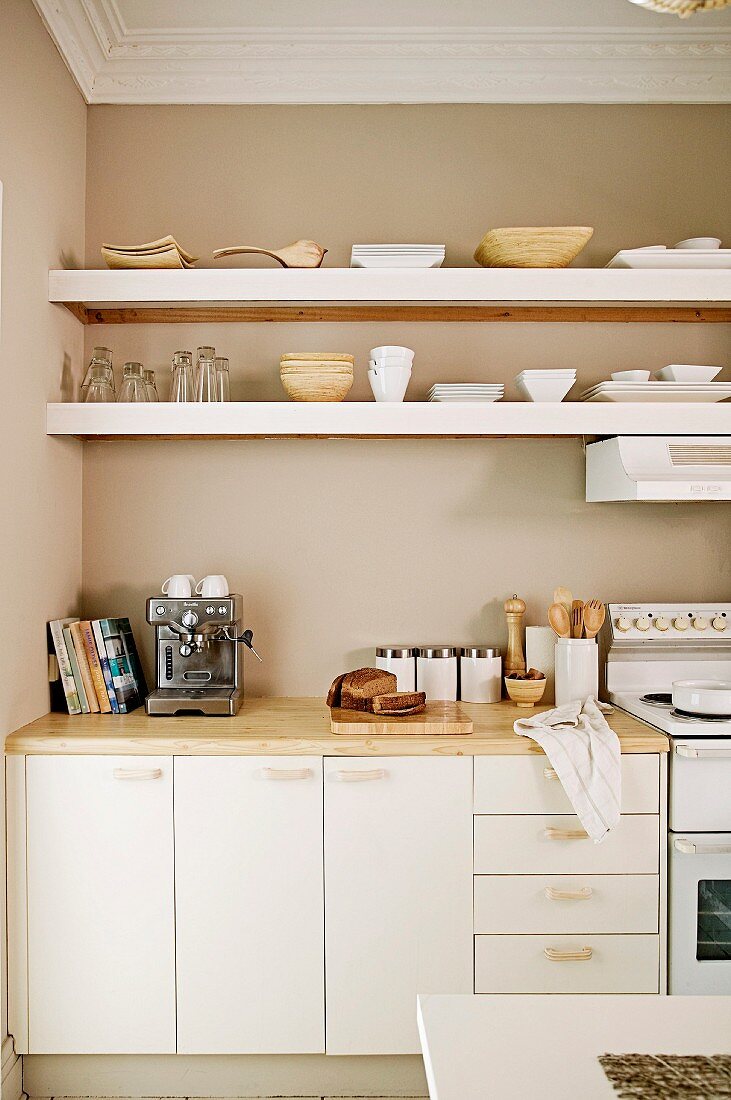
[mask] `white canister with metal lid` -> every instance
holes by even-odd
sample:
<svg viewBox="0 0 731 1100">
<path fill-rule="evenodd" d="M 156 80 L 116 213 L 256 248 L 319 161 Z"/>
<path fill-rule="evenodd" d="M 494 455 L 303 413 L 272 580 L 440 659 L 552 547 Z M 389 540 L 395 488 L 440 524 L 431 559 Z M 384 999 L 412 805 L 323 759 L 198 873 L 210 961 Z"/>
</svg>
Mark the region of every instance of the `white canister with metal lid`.
<svg viewBox="0 0 731 1100">
<path fill-rule="evenodd" d="M 460 648 L 460 699 L 467 702 L 480 703 L 500 703 L 502 692 L 502 659 L 500 649 L 486 646 L 466 646 Z"/>
<path fill-rule="evenodd" d="M 455 701 L 457 697 L 457 651 L 455 647 L 439 645 L 416 647 L 416 672 L 417 690 L 425 692 L 428 700 Z"/>
<path fill-rule="evenodd" d="M 394 674 L 397 678 L 397 691 L 402 692 L 414 692 L 416 681 L 416 665 L 415 648 L 407 646 L 379 646 L 376 650 L 376 667 Z"/>
</svg>

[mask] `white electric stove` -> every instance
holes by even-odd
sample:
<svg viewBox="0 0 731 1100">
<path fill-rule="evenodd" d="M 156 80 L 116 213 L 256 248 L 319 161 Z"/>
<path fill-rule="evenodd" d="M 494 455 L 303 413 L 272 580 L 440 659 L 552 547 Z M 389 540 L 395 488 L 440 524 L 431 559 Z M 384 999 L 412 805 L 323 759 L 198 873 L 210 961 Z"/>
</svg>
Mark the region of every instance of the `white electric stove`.
<svg viewBox="0 0 731 1100">
<path fill-rule="evenodd" d="M 674 709 L 671 696 L 672 682 L 681 679 L 731 679 L 731 604 L 610 604 L 601 636 L 605 699 L 670 736 L 669 818 L 669 992 L 673 994 L 731 994 L 731 717 L 699 717 Z"/>
</svg>

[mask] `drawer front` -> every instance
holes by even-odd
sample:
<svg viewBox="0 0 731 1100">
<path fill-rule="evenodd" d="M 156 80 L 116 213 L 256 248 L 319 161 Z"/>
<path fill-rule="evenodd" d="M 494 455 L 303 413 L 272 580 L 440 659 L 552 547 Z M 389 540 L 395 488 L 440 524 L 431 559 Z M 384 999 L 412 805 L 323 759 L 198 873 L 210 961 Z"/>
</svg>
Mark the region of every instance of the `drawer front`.
<svg viewBox="0 0 731 1100">
<path fill-rule="evenodd" d="M 634 933 L 658 933 L 659 879 L 657 875 L 587 875 L 581 876 L 551 875 L 511 876 L 479 876 L 474 879 L 474 927 L 476 933 L 505 935 L 514 934 Z"/>
<path fill-rule="evenodd" d="M 578 817 L 566 815 L 534 815 L 498 816 L 474 817 L 474 868 L 476 874 L 511 875 L 560 874 L 657 874 L 659 870 L 659 817 L 654 815 L 623 815 L 616 829 L 612 830 L 601 843 L 595 844 L 587 835 L 580 839 L 561 839 L 561 833 L 582 830 Z"/>
<path fill-rule="evenodd" d="M 476 814 L 521 814 L 572 813 L 572 807 L 546 756 L 542 754 L 533 756 L 496 756 L 476 757 L 474 764 L 474 809 Z M 622 812 L 632 814 L 644 813 L 655 814 L 659 813 L 659 757 L 655 755 L 627 755 L 622 758 Z"/>
<path fill-rule="evenodd" d="M 655 935 L 543 936 L 476 936 L 475 941 L 475 993 L 659 993 L 659 937 Z M 565 957 L 572 954 L 582 957 L 572 959 Z M 547 958 L 547 951 L 553 955 L 553 959 Z"/>
</svg>

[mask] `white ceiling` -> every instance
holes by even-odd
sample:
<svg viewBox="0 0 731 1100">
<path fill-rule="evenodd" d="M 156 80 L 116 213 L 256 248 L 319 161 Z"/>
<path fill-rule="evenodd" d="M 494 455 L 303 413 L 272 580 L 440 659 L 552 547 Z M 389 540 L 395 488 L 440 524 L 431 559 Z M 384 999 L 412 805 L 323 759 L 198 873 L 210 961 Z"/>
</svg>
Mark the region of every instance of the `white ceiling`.
<svg viewBox="0 0 731 1100">
<path fill-rule="evenodd" d="M 622 0 L 367 0 L 193 0 L 33 0 L 88 103 L 280 103 L 489 102 L 731 102 L 731 11 L 695 15 L 690 21 L 653 13 Z"/>
</svg>

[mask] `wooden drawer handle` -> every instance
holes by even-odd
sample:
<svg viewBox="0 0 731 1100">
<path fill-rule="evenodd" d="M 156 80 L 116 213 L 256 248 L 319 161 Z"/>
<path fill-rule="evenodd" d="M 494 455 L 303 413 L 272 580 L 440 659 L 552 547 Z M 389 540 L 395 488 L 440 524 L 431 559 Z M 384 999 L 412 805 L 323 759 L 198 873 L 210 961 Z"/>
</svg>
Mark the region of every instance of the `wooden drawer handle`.
<svg viewBox="0 0 731 1100">
<path fill-rule="evenodd" d="M 547 960 L 555 962 L 574 961 L 587 961 L 591 959 L 593 954 L 592 948 L 587 946 L 576 950 L 570 949 L 563 950 L 550 947 L 544 948 L 544 954 Z"/>
<path fill-rule="evenodd" d="M 558 773 L 553 767 L 547 766 L 543 770 L 543 775 L 545 779 L 550 780 L 558 780 Z"/>
<path fill-rule="evenodd" d="M 262 767 L 259 773 L 263 779 L 272 780 L 298 780 L 310 778 L 313 774 L 311 768 L 285 769 Z"/>
<path fill-rule="evenodd" d="M 591 887 L 585 887 L 574 891 L 557 889 L 548 885 L 544 892 L 547 899 L 556 901 L 565 900 L 587 900 L 592 897 L 593 891 Z"/>
<path fill-rule="evenodd" d="M 343 782 L 354 782 L 384 779 L 387 775 L 386 769 L 380 769 L 348 771 L 342 770 L 335 773 L 335 780 Z"/>
<path fill-rule="evenodd" d="M 113 771 L 113 778 L 120 780 L 156 780 L 162 777 L 163 773 L 161 768 L 145 769 L 135 769 L 115 768 Z"/>
<path fill-rule="evenodd" d="M 543 830 L 544 838 L 551 841 L 558 840 L 583 840 L 588 839 L 588 835 L 584 829 L 565 829 L 549 826 Z"/>
</svg>

